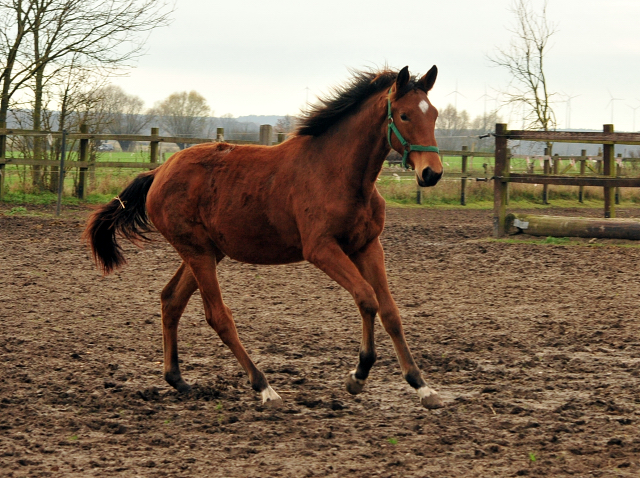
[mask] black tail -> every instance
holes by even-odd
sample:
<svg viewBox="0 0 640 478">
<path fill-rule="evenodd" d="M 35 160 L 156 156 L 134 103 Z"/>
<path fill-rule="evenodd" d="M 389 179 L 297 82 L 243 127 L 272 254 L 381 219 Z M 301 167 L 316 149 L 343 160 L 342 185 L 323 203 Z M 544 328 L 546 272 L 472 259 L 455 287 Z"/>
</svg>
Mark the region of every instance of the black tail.
<svg viewBox="0 0 640 478">
<path fill-rule="evenodd" d="M 102 269 L 105 275 L 126 263 L 121 246 L 117 243 L 116 235 L 126 238 L 135 244 L 151 240 L 144 235 L 152 230 L 152 226 L 146 214 L 146 197 L 155 176 L 155 170 L 141 174 L 135 179 L 114 199 L 94 212 L 90 217 L 82 237 L 88 243 L 97 266 Z"/>
</svg>

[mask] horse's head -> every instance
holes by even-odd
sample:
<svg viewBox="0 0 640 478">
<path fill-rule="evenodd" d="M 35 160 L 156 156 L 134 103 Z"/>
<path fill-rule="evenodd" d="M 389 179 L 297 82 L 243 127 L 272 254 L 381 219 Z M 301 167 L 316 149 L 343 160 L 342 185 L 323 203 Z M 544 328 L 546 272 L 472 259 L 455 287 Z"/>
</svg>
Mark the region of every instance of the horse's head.
<svg viewBox="0 0 640 478">
<path fill-rule="evenodd" d="M 399 73 L 397 78 L 388 95 L 388 140 L 392 148 L 403 155 L 403 167 L 410 166 L 415 170 L 417 183 L 423 187 L 434 186 L 439 180 L 443 173 L 443 167 L 435 137 L 435 125 L 438 114 L 437 110 L 430 103 L 427 94 L 432 88 L 437 76 L 437 69 L 435 65 L 417 82 L 413 83 L 407 67 L 403 68 Z"/>
</svg>

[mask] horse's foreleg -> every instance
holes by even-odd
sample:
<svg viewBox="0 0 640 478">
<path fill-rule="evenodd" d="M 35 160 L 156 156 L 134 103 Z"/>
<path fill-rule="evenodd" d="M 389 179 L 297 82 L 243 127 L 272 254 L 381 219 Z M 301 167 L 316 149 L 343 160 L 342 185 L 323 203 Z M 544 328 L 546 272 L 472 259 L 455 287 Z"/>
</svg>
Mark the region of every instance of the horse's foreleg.
<svg viewBox="0 0 640 478">
<path fill-rule="evenodd" d="M 405 338 L 399 310 L 389 290 L 384 263 L 384 253 L 380 243 L 377 238 L 369 244 L 361 251 L 353 256 L 353 260 L 365 279 L 374 289 L 380 305 L 379 313 L 382 324 L 392 340 L 401 368 L 404 377 L 411 386 L 416 389 L 422 404 L 427 408 L 441 408 L 444 404 L 438 393 L 427 386 L 413 358 Z"/>
<path fill-rule="evenodd" d="M 346 382 L 347 391 L 352 394 L 357 394 L 362 391 L 371 369 L 376 360 L 374 337 L 374 324 L 379 305 L 373 288 L 362 276 L 353 262 L 336 243 L 331 243 L 313 249 L 306 254 L 306 258 L 349 292 L 353 297 L 362 317 L 363 323 L 363 332 L 358 364 L 355 370 L 351 371 L 347 377 Z"/>
<path fill-rule="evenodd" d="M 178 362 L 177 331 L 180 318 L 191 296 L 199 287 L 189 267 L 183 262 L 173 277 L 165 287 L 161 294 L 163 337 L 164 361 L 164 377 L 166 381 L 180 392 L 190 391 L 190 387 L 182 378 Z"/>
<path fill-rule="evenodd" d="M 282 403 L 282 399 L 270 386 L 265 376 L 255 365 L 240 341 L 231 311 L 224 303 L 217 278 L 215 258 L 207 256 L 200 256 L 191 261 L 190 265 L 197 280 L 203 300 L 205 309 L 205 314 L 207 321 L 233 353 L 248 375 L 252 388 L 256 391 L 261 393 L 263 404 L 276 407 Z"/>
</svg>

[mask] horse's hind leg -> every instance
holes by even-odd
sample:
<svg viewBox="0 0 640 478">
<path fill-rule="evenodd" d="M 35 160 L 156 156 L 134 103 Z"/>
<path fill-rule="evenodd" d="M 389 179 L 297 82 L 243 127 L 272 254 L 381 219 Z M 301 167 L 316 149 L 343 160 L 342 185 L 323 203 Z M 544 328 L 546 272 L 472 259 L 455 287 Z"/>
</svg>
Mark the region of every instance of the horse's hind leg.
<svg viewBox="0 0 640 478">
<path fill-rule="evenodd" d="M 205 309 L 205 314 L 207 321 L 233 353 L 248 375 L 252 388 L 261 394 L 264 405 L 277 406 L 282 403 L 280 396 L 270 387 L 264 374 L 254 364 L 239 339 L 231 311 L 224 303 L 217 278 L 216 266 L 217 262 L 213 256 L 201 255 L 190 260 L 190 266 L 198 282 Z"/>
<path fill-rule="evenodd" d="M 365 279 L 374 289 L 380 306 L 379 313 L 382 324 L 392 340 L 401 368 L 404 377 L 407 381 L 417 392 L 421 400 L 422 405 L 427 408 L 441 408 L 444 404 L 438 393 L 427 386 L 413 358 L 405 338 L 399 310 L 389 290 L 384 265 L 384 253 L 380 243 L 377 238 L 369 244 L 366 248 L 352 258 Z"/>
<path fill-rule="evenodd" d="M 190 390 L 190 386 L 182 379 L 178 361 L 177 338 L 177 331 L 180 318 L 191 296 L 197 290 L 198 285 L 188 265 L 183 262 L 173 277 L 165 287 L 161 293 L 164 360 L 164 376 L 166 381 L 180 392 L 186 392 Z"/>
</svg>

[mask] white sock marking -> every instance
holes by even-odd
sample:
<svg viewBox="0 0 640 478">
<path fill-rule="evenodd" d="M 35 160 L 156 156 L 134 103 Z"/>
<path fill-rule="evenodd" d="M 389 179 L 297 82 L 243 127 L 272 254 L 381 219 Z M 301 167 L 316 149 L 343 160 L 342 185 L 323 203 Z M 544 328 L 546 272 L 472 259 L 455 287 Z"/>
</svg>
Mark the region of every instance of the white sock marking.
<svg viewBox="0 0 640 478">
<path fill-rule="evenodd" d="M 272 386 L 268 386 L 266 389 L 261 392 L 263 406 L 267 401 L 281 400 L 281 397 L 270 387 Z"/>
<path fill-rule="evenodd" d="M 418 105 L 421 110 L 424 114 L 426 114 L 429 108 L 429 104 L 424 100 L 422 100 Z"/>
<path fill-rule="evenodd" d="M 434 394 L 438 395 L 437 394 L 437 392 L 427 386 L 424 386 L 417 390 L 418 396 L 422 399 L 426 397 L 428 397 Z"/>
</svg>

